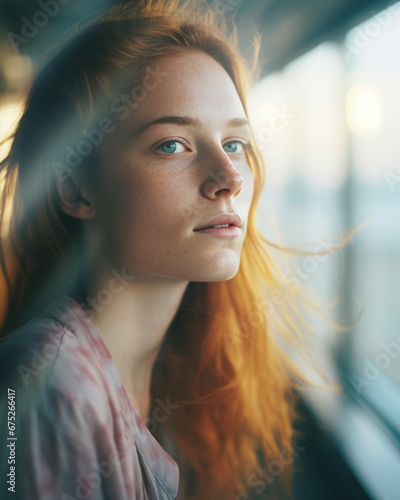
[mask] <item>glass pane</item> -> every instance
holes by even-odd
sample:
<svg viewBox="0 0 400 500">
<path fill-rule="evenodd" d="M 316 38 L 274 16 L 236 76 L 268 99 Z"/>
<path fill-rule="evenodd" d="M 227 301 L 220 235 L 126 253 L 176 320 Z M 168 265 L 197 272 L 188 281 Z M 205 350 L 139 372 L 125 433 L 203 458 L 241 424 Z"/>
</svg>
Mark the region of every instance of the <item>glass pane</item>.
<svg viewBox="0 0 400 500">
<path fill-rule="evenodd" d="M 284 71 L 266 78 L 253 88 L 249 97 L 249 110 L 256 139 L 260 146 L 266 164 L 267 178 L 260 205 L 264 217 L 260 218 L 260 225 L 265 236 L 276 242 L 274 227 L 282 237 L 282 244 L 317 252 L 334 242 L 344 229 L 342 203 L 343 191 L 347 178 L 348 159 L 344 109 L 345 89 L 345 61 L 337 44 L 325 43 L 286 67 Z M 294 276 L 304 285 L 313 288 L 319 304 L 327 305 L 334 299 L 343 278 L 342 254 L 338 252 L 331 255 L 320 256 L 314 255 L 301 257 L 284 269 L 287 275 Z M 312 347 L 332 357 L 331 353 L 340 340 L 340 334 L 324 321 L 317 321 L 315 314 L 311 320 L 319 339 Z"/>
<path fill-rule="evenodd" d="M 312 285 L 319 303 L 328 304 L 339 292 L 341 299 L 335 317 L 341 322 L 352 322 L 362 311 L 361 318 L 350 333 L 338 333 L 325 322 L 315 325 L 320 341 L 314 342 L 315 348 L 324 352 L 333 364 L 336 351 L 341 351 L 350 363 L 346 365 L 346 377 L 358 394 L 386 393 L 398 398 L 400 385 L 400 70 L 398 51 L 400 45 L 400 1 L 348 32 L 343 44 L 324 43 L 288 66 L 285 70 L 261 81 L 251 92 L 249 109 L 255 133 L 267 165 L 267 179 L 260 207 L 265 216 L 260 221 L 265 235 L 275 241 L 273 220 L 284 244 L 296 246 L 313 241 L 306 249 L 317 250 L 324 240 L 331 241 L 345 230 L 369 222 L 354 237 L 343 253 L 339 252 L 320 260 L 315 257 L 302 257 L 290 271 L 303 283 Z M 386 390 L 381 389 L 386 379 Z"/>
<path fill-rule="evenodd" d="M 358 359 L 351 381 L 359 393 L 372 385 L 383 374 L 400 386 L 400 193 L 400 61 L 397 54 L 400 43 L 400 3 L 398 2 L 348 33 L 344 47 L 348 63 L 347 84 L 346 115 L 350 131 L 352 171 L 351 190 L 351 223 L 359 223 L 365 220 L 372 221 L 354 240 L 351 262 L 351 292 L 365 303 L 365 309 L 360 321 L 353 330 L 352 350 Z"/>
</svg>

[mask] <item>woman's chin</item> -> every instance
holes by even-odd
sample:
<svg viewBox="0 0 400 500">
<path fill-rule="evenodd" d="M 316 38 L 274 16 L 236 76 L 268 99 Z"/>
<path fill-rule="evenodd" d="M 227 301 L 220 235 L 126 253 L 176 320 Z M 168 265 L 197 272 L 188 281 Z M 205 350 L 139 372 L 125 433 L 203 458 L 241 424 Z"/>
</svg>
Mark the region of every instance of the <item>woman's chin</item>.
<svg viewBox="0 0 400 500">
<path fill-rule="evenodd" d="M 237 273 L 240 267 L 236 264 L 235 265 L 227 266 L 222 267 L 213 269 L 207 269 L 206 271 L 193 273 L 193 275 L 189 281 L 206 282 L 210 282 L 225 281 L 230 279 L 234 277 Z"/>
<path fill-rule="evenodd" d="M 229 273 L 222 274 L 218 276 L 210 276 L 209 279 L 205 279 L 201 281 L 209 282 L 213 282 L 226 281 L 232 279 L 237 273 L 238 269 L 237 268 L 234 272 L 227 274 Z"/>
<path fill-rule="evenodd" d="M 217 281 L 224 281 L 233 278 L 238 272 L 240 264 L 240 255 L 235 254 L 231 251 L 223 255 L 221 252 L 216 259 L 215 256 L 211 261 L 199 263 L 198 265 L 192 274 L 190 281 L 212 282 Z"/>
</svg>

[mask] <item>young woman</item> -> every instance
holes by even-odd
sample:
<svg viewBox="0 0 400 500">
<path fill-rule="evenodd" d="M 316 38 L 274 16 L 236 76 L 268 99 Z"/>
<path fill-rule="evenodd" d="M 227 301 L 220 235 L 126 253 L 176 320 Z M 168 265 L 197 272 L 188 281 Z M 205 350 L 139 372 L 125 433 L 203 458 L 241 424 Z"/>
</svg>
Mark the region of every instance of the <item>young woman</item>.
<svg viewBox="0 0 400 500">
<path fill-rule="evenodd" d="M 2 403 L 1 432 L 7 431 L 1 450 L 2 491 L 11 498 L 38 499 L 244 499 L 255 490 L 255 472 L 273 462 L 280 467 L 267 486 L 272 492 L 281 482 L 289 493 L 293 451 L 294 367 L 280 347 L 277 335 L 300 335 L 302 320 L 297 308 L 299 280 L 280 273 L 272 257 L 273 249 L 256 229 L 256 210 L 264 180 L 264 168 L 248 120 L 245 97 L 251 76 L 220 16 L 202 1 L 181 5 L 173 1 L 139 2 L 134 8 L 115 8 L 84 27 L 53 54 L 33 82 L 8 155 L 1 164 L 3 178 L 1 259 L 7 288 L 0 354 Z M 3 216 L 8 203 L 13 203 L 9 230 Z"/>
</svg>

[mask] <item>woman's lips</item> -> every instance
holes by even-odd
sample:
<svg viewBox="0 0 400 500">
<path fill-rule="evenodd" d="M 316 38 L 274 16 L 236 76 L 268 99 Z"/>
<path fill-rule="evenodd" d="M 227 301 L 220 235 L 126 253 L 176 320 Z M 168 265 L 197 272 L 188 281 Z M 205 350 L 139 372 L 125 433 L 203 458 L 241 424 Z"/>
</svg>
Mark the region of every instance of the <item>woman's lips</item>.
<svg viewBox="0 0 400 500">
<path fill-rule="evenodd" d="M 193 231 L 199 234 L 210 235 L 215 237 L 228 238 L 233 238 L 238 236 L 241 234 L 241 230 L 239 227 L 232 225 L 225 227 L 209 227 Z"/>
<path fill-rule="evenodd" d="M 224 225 L 235 226 L 240 227 L 242 224 L 242 219 L 238 214 L 234 213 L 222 213 L 212 219 L 211 219 L 204 223 L 200 223 L 194 230 L 195 231 L 206 229 L 211 228 L 209 227 Z"/>
</svg>

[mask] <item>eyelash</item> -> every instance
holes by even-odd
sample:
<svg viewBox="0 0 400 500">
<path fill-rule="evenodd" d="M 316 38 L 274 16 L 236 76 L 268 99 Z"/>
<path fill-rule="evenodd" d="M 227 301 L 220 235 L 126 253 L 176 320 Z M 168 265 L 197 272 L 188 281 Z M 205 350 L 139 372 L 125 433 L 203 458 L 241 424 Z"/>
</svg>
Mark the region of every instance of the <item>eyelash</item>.
<svg viewBox="0 0 400 500">
<path fill-rule="evenodd" d="M 186 142 L 184 139 L 177 137 L 173 137 L 165 141 L 157 147 L 159 148 L 165 144 L 171 142 L 178 142 L 182 144 L 187 144 L 187 140 Z"/>
<path fill-rule="evenodd" d="M 156 150 L 167 155 L 172 155 L 176 153 L 166 153 L 158 150 L 165 144 L 171 142 L 178 142 L 182 144 L 188 144 L 186 143 L 188 142 L 181 138 L 177 137 L 173 137 L 165 141 L 158 146 L 157 146 Z M 224 144 L 233 143 L 238 143 L 242 145 L 244 151 L 250 148 L 250 143 L 242 140 L 237 139 L 237 140 L 228 141 L 228 142 Z"/>
</svg>

